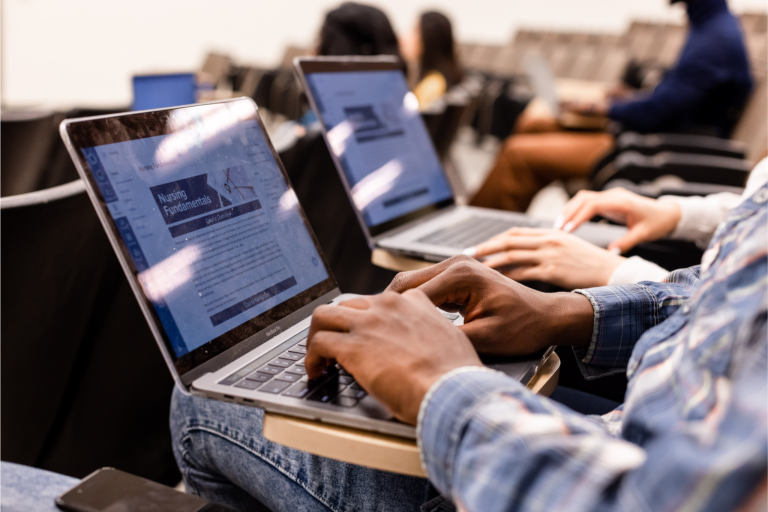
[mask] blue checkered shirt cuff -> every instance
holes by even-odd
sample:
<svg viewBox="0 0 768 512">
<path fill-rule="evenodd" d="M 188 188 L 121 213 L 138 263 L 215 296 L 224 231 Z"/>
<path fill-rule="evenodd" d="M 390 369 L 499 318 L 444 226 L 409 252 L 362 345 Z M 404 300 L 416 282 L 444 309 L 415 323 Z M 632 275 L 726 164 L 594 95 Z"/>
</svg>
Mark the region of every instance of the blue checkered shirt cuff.
<svg viewBox="0 0 768 512">
<path fill-rule="evenodd" d="M 476 406 L 487 400 L 497 396 L 499 392 L 514 390 L 524 391 L 525 387 L 520 383 L 500 372 L 483 367 L 463 367 L 446 374 L 432 386 L 422 402 L 418 418 L 417 435 L 423 467 L 431 482 L 439 489 L 451 489 L 454 464 L 465 424 L 473 417 Z"/>
<path fill-rule="evenodd" d="M 636 343 L 644 333 L 661 323 L 675 312 L 687 299 L 698 276 L 698 267 L 669 274 L 677 281 L 660 283 L 650 282 L 573 290 L 589 299 L 593 307 L 594 313 L 593 331 L 590 343 L 585 349 L 574 348 L 574 352 L 584 378 L 590 380 L 608 375 L 625 372 Z"/>
</svg>

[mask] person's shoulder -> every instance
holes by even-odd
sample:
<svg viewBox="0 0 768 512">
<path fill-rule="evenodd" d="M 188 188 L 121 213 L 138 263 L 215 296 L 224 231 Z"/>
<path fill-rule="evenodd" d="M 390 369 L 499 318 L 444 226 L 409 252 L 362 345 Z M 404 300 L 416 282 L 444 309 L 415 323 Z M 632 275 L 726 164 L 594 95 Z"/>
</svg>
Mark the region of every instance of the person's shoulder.
<svg viewBox="0 0 768 512">
<path fill-rule="evenodd" d="M 702 28 L 701 35 L 707 39 L 714 45 L 721 45 L 726 44 L 726 48 L 744 48 L 744 34 L 738 18 L 730 12 L 723 12 L 709 20 Z"/>
<path fill-rule="evenodd" d="M 447 82 L 443 74 L 438 71 L 431 71 L 422 79 L 419 85 L 423 84 L 428 87 L 441 88 L 445 89 L 447 86 Z"/>
<path fill-rule="evenodd" d="M 731 14 L 727 12 L 708 21 L 705 25 L 692 30 L 689 36 L 689 40 L 684 51 L 686 58 L 682 59 L 679 65 L 685 68 L 690 66 L 699 67 L 703 66 L 715 69 L 746 69 L 748 65 L 744 35 L 737 19 Z"/>
<path fill-rule="evenodd" d="M 420 108 L 423 110 L 428 108 L 436 100 L 444 95 L 447 89 L 447 82 L 444 76 L 439 71 L 431 71 L 423 78 L 415 88 L 414 92 L 419 102 Z"/>
</svg>

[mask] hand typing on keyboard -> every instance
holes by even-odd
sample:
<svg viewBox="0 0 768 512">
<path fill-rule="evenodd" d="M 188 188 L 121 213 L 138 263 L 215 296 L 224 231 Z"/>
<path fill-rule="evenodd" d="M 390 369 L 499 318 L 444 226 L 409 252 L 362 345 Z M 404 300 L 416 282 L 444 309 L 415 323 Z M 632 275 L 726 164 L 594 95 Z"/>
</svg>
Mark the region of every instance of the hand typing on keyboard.
<svg viewBox="0 0 768 512">
<path fill-rule="evenodd" d="M 459 327 L 469 338 L 480 353 L 491 355 L 521 355 L 533 353 L 546 347 L 563 343 L 563 339 L 587 343 L 591 337 L 593 312 L 589 301 L 580 295 L 568 293 L 542 293 L 517 283 L 467 256 L 458 256 L 425 269 L 398 274 L 387 290 L 402 292 L 412 289 L 418 289 L 426 294 L 436 306 L 446 310 L 461 311 L 464 317 L 464 325 Z M 569 325 L 571 319 L 583 314 L 588 318 L 581 332 L 575 332 L 570 326 L 568 332 L 562 332 L 562 326 Z"/>
<path fill-rule="evenodd" d="M 337 306 L 321 306 L 315 310 L 307 342 L 306 368 L 308 376 L 313 379 L 321 376 L 325 370 L 337 362 L 353 375 L 360 385 L 387 406 L 397 418 L 405 422 L 415 424 L 421 400 L 431 385 L 443 374 L 455 368 L 482 365 L 470 342 L 462 332 L 445 319 L 424 294 L 418 291 L 411 291 L 401 295 L 389 291 L 376 296 L 362 297 L 341 303 Z"/>
<path fill-rule="evenodd" d="M 477 246 L 471 251 L 464 252 L 482 260 L 484 264 L 499 271 L 506 276 L 517 281 L 536 280 L 551 283 L 567 289 L 585 288 L 606 286 L 612 274 L 626 258 L 601 248 L 571 234 L 552 229 L 522 228 L 513 228 Z"/>
<path fill-rule="evenodd" d="M 466 256 L 457 256 L 426 269 L 398 274 L 386 292 L 377 296 L 361 297 L 333 306 L 322 306 L 315 310 L 307 339 L 306 371 L 309 378 L 317 378 L 337 362 L 357 379 L 362 387 L 387 406 L 396 417 L 408 423 L 415 423 L 421 401 L 431 386 L 443 375 L 456 368 L 481 365 L 476 349 L 493 354 L 527 354 L 551 345 L 565 343 L 584 347 L 592 336 L 593 308 L 585 296 L 568 293 L 545 294 L 520 285 Z M 457 327 L 447 322 L 435 306 L 445 310 L 462 311 L 465 325 Z"/>
</svg>

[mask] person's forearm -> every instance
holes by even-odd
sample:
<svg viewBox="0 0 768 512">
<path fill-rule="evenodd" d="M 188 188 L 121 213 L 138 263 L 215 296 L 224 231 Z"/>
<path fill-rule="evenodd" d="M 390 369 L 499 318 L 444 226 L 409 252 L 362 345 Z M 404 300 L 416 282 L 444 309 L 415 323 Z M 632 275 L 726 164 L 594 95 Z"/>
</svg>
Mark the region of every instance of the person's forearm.
<svg viewBox="0 0 768 512">
<path fill-rule="evenodd" d="M 499 511 L 512 509 L 527 510 L 544 503 L 543 510 L 578 510 L 580 503 L 597 504 L 601 489 L 609 486 L 621 473 L 642 463 L 644 457 L 641 449 L 615 438 L 611 431 L 618 431 L 613 423 L 620 421 L 621 415 L 586 418 L 570 409 L 531 392 L 518 382 L 499 372 L 467 370 L 455 373 L 433 387 L 421 406 L 418 433 L 422 460 L 430 480 L 444 495 L 450 495 L 467 510 Z M 608 458 L 609 454 L 621 453 L 618 462 Z M 579 499 L 562 502 L 569 495 Z M 590 473 L 590 478 L 583 480 L 585 472 Z M 546 484 L 556 480 L 554 487 Z"/>
<path fill-rule="evenodd" d="M 582 367 L 582 371 L 586 378 L 595 377 L 606 369 L 617 371 L 626 369 L 633 351 L 635 344 L 644 333 L 673 315 L 685 302 L 693 292 L 697 284 L 700 270 L 697 266 L 688 269 L 673 271 L 663 283 L 643 282 L 636 284 L 612 286 L 578 290 L 574 290 L 573 294 L 588 298 L 594 310 L 591 342 L 576 348 L 577 355 L 585 364 L 604 369 L 595 373 Z"/>
<path fill-rule="evenodd" d="M 765 480 L 765 425 L 763 404 L 759 404 L 766 381 L 765 368 L 753 363 L 733 384 L 733 392 L 717 398 L 713 410 L 723 410 L 718 423 L 709 427 L 702 441 L 700 421 L 691 418 L 689 428 L 671 427 L 657 430 L 638 445 L 622 438 L 621 422 L 627 421 L 628 410 L 601 416 L 584 416 L 528 390 L 520 383 L 498 372 L 468 369 L 450 375 L 430 389 L 430 396 L 422 402 L 419 416 L 418 437 L 423 464 L 430 480 L 443 495 L 452 497 L 460 509 L 487 512 L 512 510 L 569 512 L 635 510 L 735 510 L 756 487 L 758 491 Z M 635 427 L 646 424 L 635 411 Z M 734 461 L 724 474 L 722 461 Z"/>
<path fill-rule="evenodd" d="M 585 296 L 566 292 L 549 294 L 549 307 L 547 311 L 547 337 L 549 345 L 568 345 L 576 347 L 585 347 L 591 342 L 594 320 L 594 311 L 589 299 Z"/>
<path fill-rule="evenodd" d="M 674 228 L 669 234 L 670 238 L 694 241 L 698 247 L 703 249 L 707 246 L 718 225 L 724 220 L 729 210 L 739 204 L 741 200 L 741 196 L 729 193 L 720 193 L 703 197 L 695 196 L 691 197 L 663 196 L 659 198 L 659 202 L 677 205 L 680 211 L 680 216 Z"/>
</svg>

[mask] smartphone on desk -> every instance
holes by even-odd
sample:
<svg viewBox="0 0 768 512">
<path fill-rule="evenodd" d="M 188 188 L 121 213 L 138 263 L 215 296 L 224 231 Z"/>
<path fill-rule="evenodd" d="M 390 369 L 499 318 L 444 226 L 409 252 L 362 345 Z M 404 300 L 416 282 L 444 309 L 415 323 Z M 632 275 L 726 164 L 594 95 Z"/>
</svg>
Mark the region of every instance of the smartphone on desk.
<svg viewBox="0 0 768 512">
<path fill-rule="evenodd" d="M 183 493 L 174 489 L 140 477 L 111 468 L 102 468 L 89 475 L 76 486 L 56 498 L 56 506 L 63 510 L 73 512 L 223 512 L 238 512 L 234 509 L 223 505 L 212 503 L 199 497 Z"/>
</svg>

